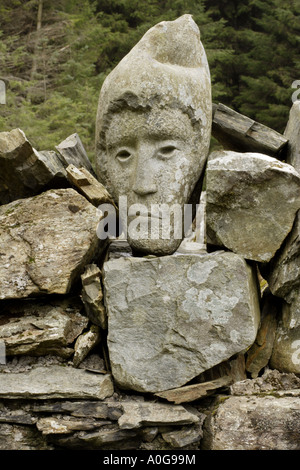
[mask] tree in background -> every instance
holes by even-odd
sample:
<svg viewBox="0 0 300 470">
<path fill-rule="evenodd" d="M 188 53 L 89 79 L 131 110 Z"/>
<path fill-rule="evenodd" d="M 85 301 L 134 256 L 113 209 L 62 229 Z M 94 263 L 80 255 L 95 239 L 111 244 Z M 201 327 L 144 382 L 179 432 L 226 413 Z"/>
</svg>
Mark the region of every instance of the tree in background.
<svg viewBox="0 0 300 470">
<path fill-rule="evenodd" d="M 211 70 L 213 98 L 215 102 L 222 102 L 247 115 L 282 132 L 285 126 L 291 104 L 292 82 L 300 77 L 299 43 L 300 39 L 299 28 L 300 4 L 299 0 L 205 0 L 55 0 L 0 0 L 0 78 L 7 82 L 7 105 L 0 105 L 0 131 L 21 127 L 37 149 L 52 149 L 62 140 L 72 133 L 78 132 L 92 161 L 94 153 L 94 128 L 97 104 L 100 88 L 106 76 L 151 26 L 163 20 L 172 20 L 185 13 L 190 13 L 200 28 L 202 40 L 206 50 Z"/>
</svg>

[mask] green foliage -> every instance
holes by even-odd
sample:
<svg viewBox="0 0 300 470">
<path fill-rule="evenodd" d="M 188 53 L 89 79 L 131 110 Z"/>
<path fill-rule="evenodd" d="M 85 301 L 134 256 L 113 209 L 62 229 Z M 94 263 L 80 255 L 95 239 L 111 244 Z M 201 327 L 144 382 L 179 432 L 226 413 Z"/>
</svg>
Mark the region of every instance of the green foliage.
<svg viewBox="0 0 300 470">
<path fill-rule="evenodd" d="M 291 104 L 292 82 L 300 77 L 300 4 L 299 0 L 167 0 L 58 0 L 54 2 L 43 0 L 42 25 L 40 32 L 36 31 L 38 0 L 0 0 L 0 78 L 5 79 L 7 84 L 7 105 L 0 105 L 0 131 L 21 127 L 37 149 L 54 149 L 58 143 L 72 133 L 78 132 L 90 158 L 94 159 L 94 132 L 97 104 L 100 88 L 107 74 L 129 51 L 150 27 L 162 20 L 173 20 L 184 13 L 190 13 L 200 28 L 202 40 L 206 50 L 211 72 L 213 101 L 222 102 L 247 115 L 282 132 L 285 126 Z"/>
</svg>

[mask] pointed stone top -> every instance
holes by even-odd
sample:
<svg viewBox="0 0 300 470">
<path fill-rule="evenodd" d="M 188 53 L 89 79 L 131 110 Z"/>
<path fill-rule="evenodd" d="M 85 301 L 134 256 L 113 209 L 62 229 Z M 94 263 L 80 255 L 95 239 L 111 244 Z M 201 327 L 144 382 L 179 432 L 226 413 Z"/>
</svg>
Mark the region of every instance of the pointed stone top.
<svg viewBox="0 0 300 470">
<path fill-rule="evenodd" d="M 203 66 L 203 55 L 201 46 L 199 48 L 200 40 L 200 32 L 197 25 L 189 14 L 185 14 L 174 21 L 164 21 L 159 23 L 146 32 L 146 33 L 136 47 L 139 51 L 143 51 L 148 54 L 153 59 L 161 63 L 193 68 Z"/>
</svg>

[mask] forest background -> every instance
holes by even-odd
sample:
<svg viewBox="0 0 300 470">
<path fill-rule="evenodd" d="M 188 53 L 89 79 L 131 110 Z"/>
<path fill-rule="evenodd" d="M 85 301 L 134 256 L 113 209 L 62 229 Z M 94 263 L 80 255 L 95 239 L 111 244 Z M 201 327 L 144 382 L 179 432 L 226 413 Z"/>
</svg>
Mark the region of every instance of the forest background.
<svg viewBox="0 0 300 470">
<path fill-rule="evenodd" d="M 286 125 L 292 101 L 293 85 L 298 82 L 300 88 L 300 0 L 84 0 L 0 0 L 0 78 L 6 89 L 5 104 L 0 104 L 0 131 L 8 131 L 17 127 L 21 128 L 36 150 L 54 150 L 59 143 L 71 134 L 78 133 L 92 162 L 94 158 L 95 119 L 100 88 L 106 76 L 139 40 L 148 29 L 163 20 L 173 20 L 185 13 L 190 13 L 200 28 L 201 38 L 207 54 L 211 74 L 213 99 L 215 103 L 221 102 L 240 112 L 282 133 Z"/>
</svg>

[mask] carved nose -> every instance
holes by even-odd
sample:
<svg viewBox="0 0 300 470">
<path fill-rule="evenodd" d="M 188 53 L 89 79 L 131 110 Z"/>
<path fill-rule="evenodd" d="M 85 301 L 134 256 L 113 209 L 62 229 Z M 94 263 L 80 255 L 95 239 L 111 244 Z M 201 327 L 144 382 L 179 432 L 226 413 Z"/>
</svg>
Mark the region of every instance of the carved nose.
<svg viewBox="0 0 300 470">
<path fill-rule="evenodd" d="M 139 194 L 137 195 L 144 196 L 150 194 L 156 193 L 158 189 L 156 184 L 154 180 L 154 170 L 149 162 L 152 161 L 145 158 L 140 160 L 138 165 L 136 169 L 135 181 L 132 189 L 133 189 L 134 193 Z"/>
</svg>

